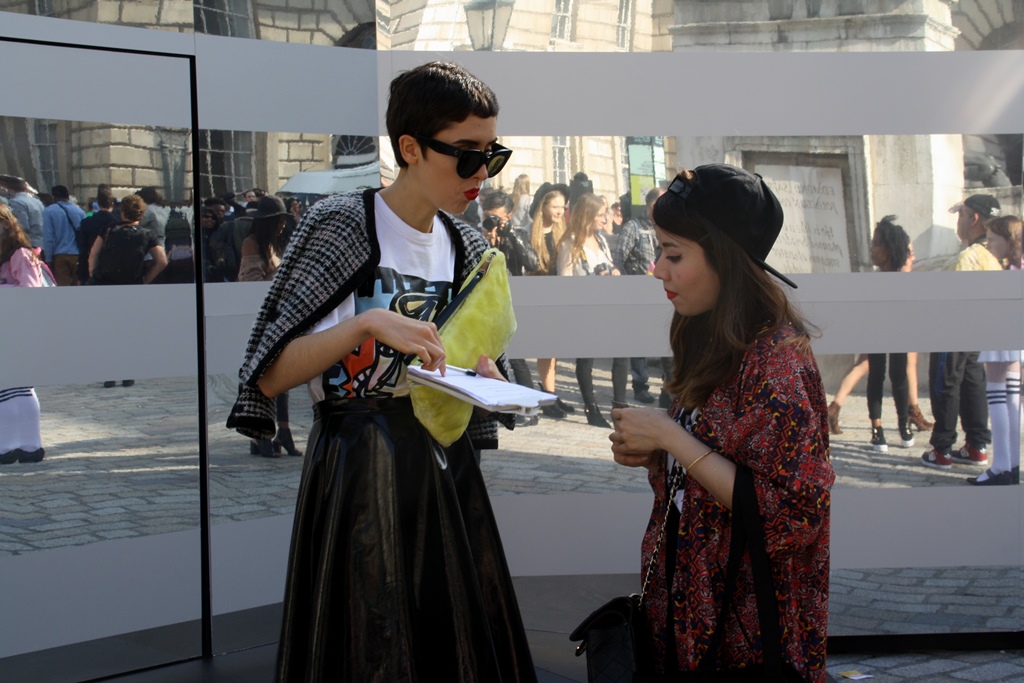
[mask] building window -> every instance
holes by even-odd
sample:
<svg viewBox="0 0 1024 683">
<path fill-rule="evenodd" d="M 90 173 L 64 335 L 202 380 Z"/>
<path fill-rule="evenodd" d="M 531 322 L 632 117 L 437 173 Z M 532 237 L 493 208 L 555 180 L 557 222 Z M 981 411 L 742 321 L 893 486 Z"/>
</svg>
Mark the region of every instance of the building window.
<svg viewBox="0 0 1024 683">
<path fill-rule="evenodd" d="M 620 166 L 622 186 L 626 188 L 626 192 L 630 192 L 631 185 L 630 180 L 630 168 L 628 152 L 625 137 L 615 137 Z"/>
<path fill-rule="evenodd" d="M 619 0 L 616 27 L 616 45 L 620 48 L 630 48 L 630 35 L 632 31 L 632 14 L 633 0 Z"/>
<path fill-rule="evenodd" d="M 253 27 L 250 0 L 195 0 L 194 9 L 195 32 L 230 37 L 251 38 L 255 37 Z"/>
<path fill-rule="evenodd" d="M 255 186 L 255 136 L 254 132 L 242 131 L 200 130 L 200 159 L 201 191 L 204 198 L 220 196 L 228 192 L 234 193 Z"/>
<path fill-rule="evenodd" d="M 53 121 L 39 119 L 35 121 L 33 129 L 32 151 L 34 165 L 37 171 L 37 178 L 40 185 L 39 191 L 47 192 L 54 186 L 60 184 L 60 174 L 58 162 L 58 124 Z"/>
<path fill-rule="evenodd" d="M 569 136 L 553 136 L 552 141 L 553 163 L 553 182 L 557 184 L 568 184 L 570 176 L 570 157 Z"/>
<path fill-rule="evenodd" d="M 348 168 L 372 164 L 378 161 L 378 148 L 376 138 L 366 136 L 344 135 L 337 135 L 334 139 L 334 157 L 333 164 L 334 168 Z"/>
<path fill-rule="evenodd" d="M 56 17 L 53 0 L 35 0 L 36 11 L 35 14 L 39 16 Z"/>
<path fill-rule="evenodd" d="M 575 0 L 555 0 L 552 18 L 551 35 L 551 40 L 572 40 L 572 19 L 574 11 Z"/>
</svg>

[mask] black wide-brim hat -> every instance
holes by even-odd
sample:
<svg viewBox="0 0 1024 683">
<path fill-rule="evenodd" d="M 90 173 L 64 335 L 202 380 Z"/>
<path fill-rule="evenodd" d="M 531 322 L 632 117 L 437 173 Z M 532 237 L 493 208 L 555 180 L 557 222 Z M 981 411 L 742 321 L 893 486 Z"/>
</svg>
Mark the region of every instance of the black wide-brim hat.
<svg viewBox="0 0 1024 683">
<path fill-rule="evenodd" d="M 271 195 L 266 195 L 258 200 L 255 211 L 253 215 L 254 219 L 268 218 L 288 215 L 284 202 L 279 197 Z"/>
<path fill-rule="evenodd" d="M 760 176 L 737 167 L 725 164 L 707 164 L 691 170 L 693 177 L 688 179 L 678 175 L 669 186 L 668 191 L 685 201 L 685 208 L 705 219 L 710 225 L 730 238 L 761 268 L 795 289 L 797 285 L 765 261 L 783 228 L 784 212 L 779 200 Z"/>
</svg>

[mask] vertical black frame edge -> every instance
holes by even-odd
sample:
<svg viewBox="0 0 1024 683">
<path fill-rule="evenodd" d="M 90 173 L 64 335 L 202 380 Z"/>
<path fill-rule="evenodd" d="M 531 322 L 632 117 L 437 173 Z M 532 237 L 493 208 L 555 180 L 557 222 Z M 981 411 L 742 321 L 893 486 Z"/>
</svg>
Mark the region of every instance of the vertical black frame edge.
<svg viewBox="0 0 1024 683">
<path fill-rule="evenodd" d="M 195 55 L 188 56 L 190 80 L 193 223 L 193 262 L 195 277 L 197 372 L 200 520 L 201 632 L 201 654 L 203 658 L 213 658 L 212 625 L 212 556 L 210 518 L 208 414 L 207 387 L 205 305 L 202 226 L 202 208 L 200 168 L 200 155 L 197 59 Z"/>
</svg>

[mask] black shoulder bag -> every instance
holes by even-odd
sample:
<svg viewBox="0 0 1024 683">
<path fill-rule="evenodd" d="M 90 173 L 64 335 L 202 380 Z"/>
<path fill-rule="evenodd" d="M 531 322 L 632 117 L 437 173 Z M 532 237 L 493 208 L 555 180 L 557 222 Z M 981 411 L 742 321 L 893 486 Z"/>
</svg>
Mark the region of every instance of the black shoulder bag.
<svg viewBox="0 0 1024 683">
<path fill-rule="evenodd" d="M 576 650 L 576 657 L 587 654 L 588 683 L 638 683 L 642 681 L 655 681 L 649 674 L 653 657 L 649 633 L 643 613 L 643 605 L 658 555 L 658 551 L 665 542 L 666 528 L 670 510 L 683 479 L 682 467 L 675 467 L 671 476 L 665 514 L 655 549 L 645 575 L 641 593 L 615 598 L 591 613 L 570 635 L 570 641 L 582 641 Z"/>
<path fill-rule="evenodd" d="M 753 683 L 806 683 L 801 674 L 789 663 L 783 661 L 778 609 L 764 536 L 763 523 L 758 507 L 752 474 L 748 468 L 738 464 L 733 499 L 733 525 L 723 601 L 716 628 L 706 654 L 697 670 L 670 674 L 662 678 L 649 673 L 653 654 L 642 611 L 643 601 L 654 565 L 649 565 L 641 594 L 615 598 L 588 616 L 570 636 L 571 641 L 583 640 L 577 650 L 577 657 L 586 651 L 589 683 Z M 726 622 L 732 605 L 744 549 L 749 548 L 756 595 L 763 653 L 763 664 L 742 669 L 723 669 L 719 667 L 719 652 Z M 681 479 L 681 468 L 676 468 L 668 504 L 672 505 Z M 665 536 L 665 521 L 656 547 L 660 548 Z"/>
</svg>

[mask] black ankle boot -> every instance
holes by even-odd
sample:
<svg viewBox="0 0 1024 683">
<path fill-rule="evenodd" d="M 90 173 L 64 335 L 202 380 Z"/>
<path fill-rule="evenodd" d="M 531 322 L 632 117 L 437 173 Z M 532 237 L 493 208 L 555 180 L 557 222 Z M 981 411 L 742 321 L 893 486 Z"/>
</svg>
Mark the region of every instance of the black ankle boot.
<svg viewBox="0 0 1024 683">
<path fill-rule="evenodd" d="M 541 406 L 542 413 L 546 416 L 557 419 L 561 419 L 566 417 L 566 414 L 556 403 L 548 405 Z"/>
<path fill-rule="evenodd" d="M 260 439 L 258 440 L 250 441 L 250 452 L 251 454 L 269 458 L 275 458 L 280 456 L 274 451 L 274 445 L 270 439 Z"/>
<path fill-rule="evenodd" d="M 611 425 L 604 419 L 596 403 L 587 403 L 585 406 L 585 412 L 588 424 L 592 426 L 600 427 L 606 429 L 611 429 Z"/>
<path fill-rule="evenodd" d="M 289 427 L 279 427 L 277 434 L 273 441 L 275 452 L 279 452 L 281 448 L 290 456 L 301 456 L 302 454 L 295 446 Z"/>
</svg>

